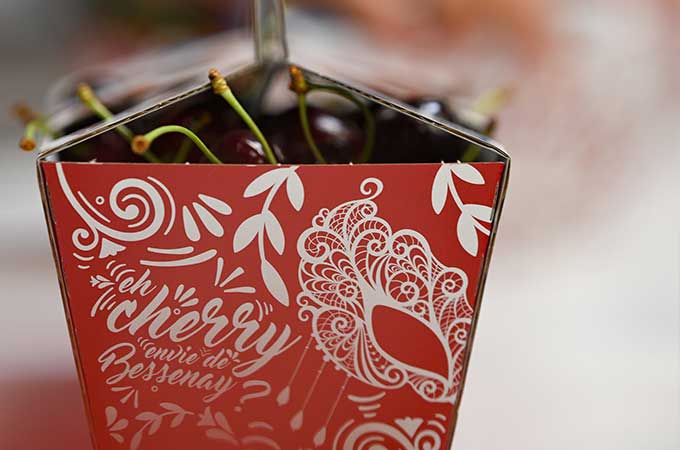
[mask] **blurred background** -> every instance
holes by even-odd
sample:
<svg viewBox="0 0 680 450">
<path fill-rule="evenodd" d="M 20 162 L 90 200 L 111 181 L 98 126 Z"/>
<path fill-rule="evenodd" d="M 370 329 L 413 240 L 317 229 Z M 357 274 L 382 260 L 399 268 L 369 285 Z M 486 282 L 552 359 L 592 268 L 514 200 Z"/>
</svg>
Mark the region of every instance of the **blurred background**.
<svg viewBox="0 0 680 450">
<path fill-rule="evenodd" d="M 293 57 L 309 65 L 383 86 L 389 93 L 427 93 L 451 100 L 470 99 L 490 88 L 506 85 L 514 90 L 512 102 L 500 112 L 497 138 L 513 157 L 510 189 L 490 272 L 454 446 L 458 450 L 556 449 L 678 450 L 680 438 L 680 4 L 673 0 L 311 0 L 289 2 L 289 29 Z M 35 176 L 34 157 L 16 149 L 22 128 L 4 113 L 16 99 L 41 107 L 52 84 L 71 72 L 94 66 L 118 80 L 132 74 L 124 58 L 136 55 L 137 70 L 153 71 L 159 48 L 185 52 L 186 58 L 172 58 L 173 68 L 202 76 L 215 60 L 227 63 L 251 55 L 247 34 L 240 31 L 249 18 L 249 0 L 59 0 L 1 0 L 0 11 L 0 133 L 0 255 L 0 297 L 0 449 L 87 449 L 90 445 Z"/>
</svg>

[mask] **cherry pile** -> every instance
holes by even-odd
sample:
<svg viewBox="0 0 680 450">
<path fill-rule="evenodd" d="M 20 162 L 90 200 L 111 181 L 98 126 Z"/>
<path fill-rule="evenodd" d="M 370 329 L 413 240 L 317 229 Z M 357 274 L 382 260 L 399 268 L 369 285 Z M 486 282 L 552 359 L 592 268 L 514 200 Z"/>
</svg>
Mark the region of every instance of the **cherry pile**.
<svg viewBox="0 0 680 450">
<path fill-rule="evenodd" d="M 275 164 L 430 163 L 470 159 L 470 144 L 439 128 L 375 101 L 366 100 L 338 85 L 312 81 L 296 65 L 288 68 L 290 104 L 295 100 L 295 105 L 273 110 L 253 101 L 252 89 L 243 89 L 244 107 L 235 94 L 242 93 L 240 85 L 233 89 L 216 70 L 210 72 L 212 92 L 205 92 L 70 147 L 59 154 L 60 160 L 71 161 L 227 164 Z M 20 144 L 25 151 L 35 148 L 35 134 L 56 136 L 68 134 L 112 117 L 130 105 L 116 105 L 110 110 L 97 97 L 90 87 L 83 84 L 78 87 L 77 94 L 89 115 L 60 131 L 51 130 L 44 119 L 26 108 L 17 108 L 15 114 L 28 126 Z M 418 113 L 441 122 L 458 124 L 483 134 L 491 131 L 487 123 L 482 126 L 465 122 L 439 98 L 415 98 L 405 101 Z M 339 101 L 314 105 L 310 101 L 317 91 Z"/>
</svg>

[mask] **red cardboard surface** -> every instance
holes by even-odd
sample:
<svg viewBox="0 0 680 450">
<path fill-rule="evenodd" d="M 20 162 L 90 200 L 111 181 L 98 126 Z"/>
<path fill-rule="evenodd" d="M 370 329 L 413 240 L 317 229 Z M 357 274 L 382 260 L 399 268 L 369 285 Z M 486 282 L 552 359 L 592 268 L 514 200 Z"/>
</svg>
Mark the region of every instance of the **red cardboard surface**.
<svg viewBox="0 0 680 450">
<path fill-rule="evenodd" d="M 478 294 L 477 289 L 485 260 L 504 163 L 279 167 L 245 166 L 57 163 L 41 162 L 71 329 L 96 449 L 334 449 L 444 449 L 450 440 L 461 391 Z"/>
</svg>

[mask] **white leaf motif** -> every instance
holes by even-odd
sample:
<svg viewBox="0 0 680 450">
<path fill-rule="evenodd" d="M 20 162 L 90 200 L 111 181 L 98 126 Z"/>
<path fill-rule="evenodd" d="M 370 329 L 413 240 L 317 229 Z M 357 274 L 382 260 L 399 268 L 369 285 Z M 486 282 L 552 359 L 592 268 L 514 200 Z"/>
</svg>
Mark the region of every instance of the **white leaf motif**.
<svg viewBox="0 0 680 450">
<path fill-rule="evenodd" d="M 159 404 L 165 410 L 177 413 L 183 412 L 182 408 L 178 405 L 170 402 L 163 402 Z"/>
<path fill-rule="evenodd" d="M 130 450 L 137 450 L 141 444 L 142 436 L 141 432 L 137 432 L 133 437 L 130 444 Z"/>
<path fill-rule="evenodd" d="M 157 418 L 157 414 L 150 412 L 146 411 L 148 412 L 143 412 L 137 415 L 135 419 L 142 421 L 151 421 L 156 419 Z"/>
<path fill-rule="evenodd" d="M 272 245 L 277 252 L 281 255 L 283 254 L 285 246 L 285 237 L 281 226 L 278 220 L 271 212 L 267 211 L 264 216 L 265 220 L 265 229 Z"/>
<path fill-rule="evenodd" d="M 250 198 L 259 195 L 277 184 L 282 183 L 291 170 L 287 168 L 279 168 L 265 173 L 251 182 L 244 192 L 244 198 Z"/>
<path fill-rule="evenodd" d="M 173 418 L 170 424 L 171 429 L 172 428 L 175 428 L 179 426 L 183 422 L 185 415 L 181 413 L 179 413 Z"/>
<path fill-rule="evenodd" d="M 160 428 L 162 424 L 163 419 L 162 416 L 158 416 L 158 418 L 152 422 L 148 430 L 148 435 L 152 435 L 159 431 Z"/>
<path fill-rule="evenodd" d="M 472 204 L 468 204 L 463 207 L 464 212 L 475 218 L 484 222 L 490 223 L 492 216 L 492 208 L 484 205 Z"/>
<path fill-rule="evenodd" d="M 474 219 L 469 215 L 465 213 L 462 213 L 458 221 L 457 228 L 457 233 L 459 241 L 464 250 L 472 256 L 476 257 L 478 250 L 478 237 Z"/>
<path fill-rule="evenodd" d="M 237 253 L 241 251 L 250 244 L 261 230 L 263 225 L 262 214 L 257 214 L 247 219 L 242 223 L 234 234 L 233 245 L 234 252 Z"/>
<path fill-rule="evenodd" d="M 484 179 L 479 171 L 473 166 L 469 164 L 463 163 L 459 163 L 457 164 L 450 164 L 449 166 L 452 172 L 459 178 L 467 183 L 479 185 L 484 184 Z"/>
<path fill-rule="evenodd" d="M 184 205 L 182 209 L 183 218 L 183 222 L 185 230 L 186 235 L 191 241 L 196 242 L 200 239 L 200 233 L 197 225 L 189 209 Z"/>
<path fill-rule="evenodd" d="M 432 206 L 436 214 L 440 214 L 444 207 L 448 194 L 448 187 L 451 175 L 450 176 L 450 171 L 446 165 L 442 165 L 435 177 L 432 188 Z"/>
<path fill-rule="evenodd" d="M 128 420 L 126 419 L 121 419 L 112 426 L 110 427 L 109 431 L 112 432 L 120 431 L 125 429 L 128 425 Z"/>
<path fill-rule="evenodd" d="M 218 237 L 222 237 L 224 233 L 223 227 L 221 225 L 213 215 L 204 207 L 200 204 L 195 202 L 194 201 L 193 206 L 197 214 L 206 228 L 213 236 Z"/>
<path fill-rule="evenodd" d="M 285 306 L 289 306 L 289 295 L 285 284 L 277 270 L 266 260 L 262 260 L 261 269 L 261 274 L 266 287 L 275 299 Z"/>
<path fill-rule="evenodd" d="M 304 188 L 302 183 L 296 171 L 291 171 L 291 172 L 287 179 L 286 186 L 287 194 L 290 202 L 293 207 L 296 211 L 300 211 L 303 205 L 304 201 Z"/>
<path fill-rule="evenodd" d="M 109 406 L 105 408 L 106 421 L 107 427 L 110 427 L 115 421 L 117 417 L 117 412 L 116 408 L 112 406 Z"/>
<path fill-rule="evenodd" d="M 230 215 L 232 212 L 232 208 L 226 203 L 221 200 L 215 198 L 204 194 L 199 194 L 198 197 L 202 201 L 209 207 L 215 211 L 223 215 Z"/>
</svg>

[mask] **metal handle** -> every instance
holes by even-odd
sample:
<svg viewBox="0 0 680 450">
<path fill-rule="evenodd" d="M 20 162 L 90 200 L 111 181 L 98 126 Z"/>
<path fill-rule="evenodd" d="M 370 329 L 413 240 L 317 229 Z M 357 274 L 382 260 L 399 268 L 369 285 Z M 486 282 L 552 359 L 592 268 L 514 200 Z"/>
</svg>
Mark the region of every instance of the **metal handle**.
<svg viewBox="0 0 680 450">
<path fill-rule="evenodd" d="M 286 38 L 285 21 L 285 8 L 283 0 L 254 0 L 254 17 L 253 17 L 255 40 L 255 47 L 256 57 L 259 62 L 266 63 L 284 61 L 288 59 L 288 50 Z"/>
</svg>

